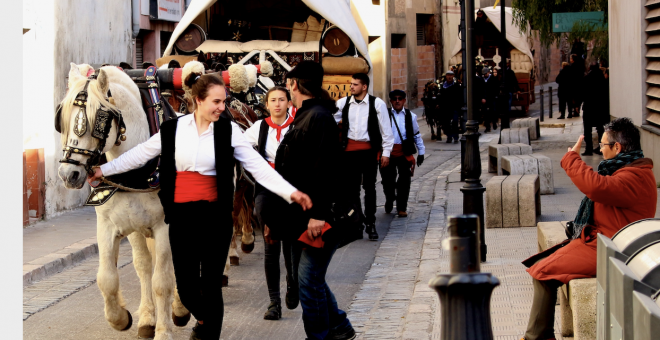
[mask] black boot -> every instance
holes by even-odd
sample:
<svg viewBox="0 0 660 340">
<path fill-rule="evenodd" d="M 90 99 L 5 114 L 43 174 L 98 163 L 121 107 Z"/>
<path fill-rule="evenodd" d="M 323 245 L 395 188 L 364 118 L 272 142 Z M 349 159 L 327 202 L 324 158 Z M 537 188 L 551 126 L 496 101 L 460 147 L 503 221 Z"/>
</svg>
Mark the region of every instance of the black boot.
<svg viewBox="0 0 660 340">
<path fill-rule="evenodd" d="M 282 312 L 281 311 L 281 306 L 279 302 L 275 301 L 271 301 L 270 306 L 269 304 L 268 309 L 264 315 L 264 319 L 267 320 L 279 320 L 281 317 Z"/>
<path fill-rule="evenodd" d="M 352 340 L 356 338 L 356 334 L 354 329 L 351 327 L 350 329 L 341 331 L 336 331 L 330 330 L 329 334 L 327 335 L 325 339 L 328 340 Z"/>
<path fill-rule="evenodd" d="M 285 302 L 286 306 L 290 311 L 298 307 L 299 301 L 299 297 L 298 282 L 290 282 L 294 279 L 289 279 L 287 275 L 287 290 L 285 296 Z"/>
<path fill-rule="evenodd" d="M 378 238 L 379 237 L 374 223 L 370 223 L 366 224 L 366 231 L 370 240 L 377 240 Z"/>
<path fill-rule="evenodd" d="M 197 321 L 195 326 L 193 328 L 189 340 L 200 340 L 204 339 L 204 325 L 199 323 L 199 321 Z"/>
<path fill-rule="evenodd" d="M 386 213 L 389 214 L 393 209 L 393 201 L 387 200 L 387 198 L 385 204 L 384 208 Z"/>
</svg>

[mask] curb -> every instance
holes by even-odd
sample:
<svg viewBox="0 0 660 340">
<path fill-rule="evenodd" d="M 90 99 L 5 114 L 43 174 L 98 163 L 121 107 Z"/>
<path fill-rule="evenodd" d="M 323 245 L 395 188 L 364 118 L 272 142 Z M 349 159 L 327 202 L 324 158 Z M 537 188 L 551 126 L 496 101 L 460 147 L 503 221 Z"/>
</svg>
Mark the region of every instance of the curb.
<svg viewBox="0 0 660 340">
<path fill-rule="evenodd" d="M 80 263 L 81 262 L 98 255 L 98 245 L 96 237 L 81 240 L 58 251 L 33 260 L 23 265 L 23 287 L 29 286 L 35 282 L 42 280 L 50 276 L 61 272 Z M 121 240 L 121 243 L 127 242 L 127 238 Z"/>
</svg>

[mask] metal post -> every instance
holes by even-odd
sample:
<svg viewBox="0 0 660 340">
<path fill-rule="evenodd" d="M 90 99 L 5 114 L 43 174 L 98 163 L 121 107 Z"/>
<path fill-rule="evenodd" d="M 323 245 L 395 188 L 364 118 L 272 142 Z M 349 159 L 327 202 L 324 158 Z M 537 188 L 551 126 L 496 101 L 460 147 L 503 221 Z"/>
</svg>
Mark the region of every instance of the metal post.
<svg viewBox="0 0 660 340">
<path fill-rule="evenodd" d="M 542 87 L 540 90 L 540 121 L 544 121 L 544 91 Z"/>
<path fill-rule="evenodd" d="M 459 28 L 460 35 L 461 39 L 462 57 L 462 66 L 463 64 L 462 72 L 464 81 L 468 77 L 468 73 L 466 73 L 467 58 L 466 47 L 466 43 L 465 20 L 466 16 L 464 11 L 461 11 L 461 18 Z M 464 182 L 466 177 L 465 172 L 465 166 L 464 159 L 466 138 L 464 133 L 460 138 L 461 150 L 461 162 L 460 181 Z M 463 96 L 464 102 L 461 108 L 461 119 L 465 117 L 465 113 L 467 110 L 467 105 L 465 101 L 468 97 L 467 90 L 467 86 L 463 86 Z M 457 73 L 456 77 L 460 76 Z M 461 0 L 461 2 L 465 0 Z"/>
<path fill-rule="evenodd" d="M 466 138 L 464 133 L 459 140 L 461 147 L 461 164 L 460 181 L 464 183 L 466 176 L 465 172 L 464 163 L 463 161 L 465 157 L 465 154 Z"/>
<path fill-rule="evenodd" d="M 549 118 L 552 119 L 553 117 L 553 88 L 551 87 L 549 87 Z"/>
<path fill-rule="evenodd" d="M 501 129 L 510 128 L 509 114 L 510 115 L 508 103 L 509 97 L 509 93 L 506 86 L 507 70 L 507 58 L 509 58 L 508 42 L 506 36 L 506 24 L 502 24 L 500 30 L 501 30 L 500 45 L 499 49 L 502 60 L 501 65 L 504 65 L 501 70 L 502 77 L 501 90 L 500 88 L 501 93 L 500 97 L 502 102 L 501 108 L 502 112 L 501 117 Z M 504 1 L 502 1 L 500 5 L 500 23 L 506 23 L 506 17 Z"/>
<path fill-rule="evenodd" d="M 465 23 L 466 30 L 465 41 L 466 39 L 465 59 L 466 63 L 464 68 L 466 71 L 464 79 L 467 89 L 467 106 L 468 120 L 465 133 L 466 141 L 465 154 L 463 158 L 465 177 L 465 185 L 460 189 L 463 193 L 463 214 L 475 214 L 479 216 L 480 220 L 484 220 L 483 194 L 486 189 L 483 186 L 480 181 L 481 171 L 482 173 L 479 146 L 479 123 L 476 119 L 475 114 L 474 99 L 474 77 L 475 71 L 474 48 L 474 2 L 471 0 L 463 0 L 461 6 L 466 18 Z M 487 249 L 482 229 L 480 256 L 482 262 L 486 261 Z"/>
<path fill-rule="evenodd" d="M 489 273 L 481 273 L 479 261 L 479 243 L 481 224 L 478 215 L 467 215 L 449 216 L 448 221 L 449 228 L 448 249 L 450 256 L 450 274 L 438 274 L 428 285 L 437 291 L 441 301 L 441 310 L 442 320 L 440 340 L 493 340 L 493 335 L 490 314 L 490 301 L 493 289 L 500 284 L 499 280 Z"/>
</svg>

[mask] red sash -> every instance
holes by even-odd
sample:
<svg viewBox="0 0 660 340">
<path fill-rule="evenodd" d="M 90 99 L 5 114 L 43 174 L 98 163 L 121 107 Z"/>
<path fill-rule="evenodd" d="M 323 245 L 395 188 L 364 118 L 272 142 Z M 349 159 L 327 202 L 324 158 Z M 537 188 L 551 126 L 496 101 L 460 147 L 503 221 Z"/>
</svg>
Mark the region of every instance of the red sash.
<svg viewBox="0 0 660 340">
<path fill-rule="evenodd" d="M 177 171 L 175 186 L 174 201 L 176 203 L 184 203 L 188 202 L 201 201 L 205 200 L 211 202 L 217 201 L 217 187 L 216 176 L 209 176 L 203 175 L 198 172 L 186 171 Z"/>
<path fill-rule="evenodd" d="M 411 175 L 411 176 L 414 175 L 415 165 L 416 165 L 414 156 L 412 155 L 406 155 L 404 154 L 402 144 L 393 144 L 393 148 L 390 154 L 390 159 L 398 157 L 405 157 L 406 160 L 410 163 Z M 378 159 L 380 163 L 381 152 L 378 153 Z"/>
<path fill-rule="evenodd" d="M 356 141 L 349 138 L 347 146 L 345 150 L 346 152 L 355 151 L 368 150 L 372 148 L 371 143 L 368 141 Z"/>
<path fill-rule="evenodd" d="M 282 129 L 287 127 L 293 122 L 294 118 L 293 116 L 289 116 L 287 120 L 285 121 L 283 125 L 280 126 L 272 122 L 271 116 L 263 120 L 269 125 L 269 126 L 277 131 L 277 133 L 276 138 L 279 143 L 281 140 L 281 133 Z"/>
<path fill-rule="evenodd" d="M 308 235 L 307 230 L 305 230 L 299 238 L 298 240 L 312 247 L 317 248 L 323 248 L 324 244 L 324 242 L 322 239 L 322 235 L 326 232 L 331 229 L 331 226 L 326 222 L 323 228 L 322 227 L 322 232 L 319 236 L 314 239 L 311 239 Z"/>
</svg>

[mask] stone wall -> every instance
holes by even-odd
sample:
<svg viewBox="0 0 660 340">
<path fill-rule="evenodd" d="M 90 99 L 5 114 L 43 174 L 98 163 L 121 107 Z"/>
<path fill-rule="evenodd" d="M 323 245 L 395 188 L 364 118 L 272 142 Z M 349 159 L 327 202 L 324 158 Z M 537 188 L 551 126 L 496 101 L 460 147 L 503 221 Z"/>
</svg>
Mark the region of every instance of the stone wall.
<svg viewBox="0 0 660 340">
<path fill-rule="evenodd" d="M 408 92 L 407 85 L 408 76 L 407 59 L 407 48 L 391 48 L 391 90 L 398 89 Z"/>
<path fill-rule="evenodd" d="M 423 106 L 421 99 L 423 95 L 425 84 L 429 81 L 433 81 L 435 78 L 435 71 L 436 67 L 435 58 L 435 46 L 431 45 L 425 46 L 417 46 L 417 83 L 418 81 L 417 90 L 417 106 Z"/>
</svg>

